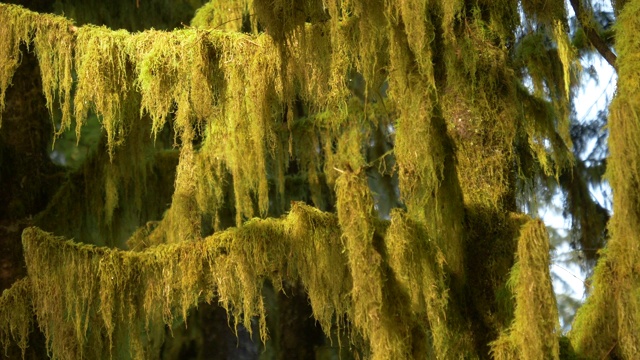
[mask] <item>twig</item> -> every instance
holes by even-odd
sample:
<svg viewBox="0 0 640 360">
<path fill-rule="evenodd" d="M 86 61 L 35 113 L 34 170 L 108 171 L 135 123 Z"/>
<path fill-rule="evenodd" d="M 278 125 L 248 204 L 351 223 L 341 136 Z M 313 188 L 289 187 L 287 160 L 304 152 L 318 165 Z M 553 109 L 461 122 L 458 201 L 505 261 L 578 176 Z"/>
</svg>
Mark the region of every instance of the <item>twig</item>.
<svg viewBox="0 0 640 360">
<path fill-rule="evenodd" d="M 591 24 L 590 22 L 585 22 L 586 16 L 585 11 L 580 0 L 569 0 L 580 24 L 584 30 L 590 42 L 611 66 L 617 71 L 616 60 L 617 62 L 617 57 L 611 50 L 603 39 L 599 35 L 595 28 Z"/>
<path fill-rule="evenodd" d="M 605 360 L 613 350 L 617 344 L 617 340 L 616 342 L 615 340 L 613 345 L 609 350 L 602 358 L 602 360 Z"/>
</svg>

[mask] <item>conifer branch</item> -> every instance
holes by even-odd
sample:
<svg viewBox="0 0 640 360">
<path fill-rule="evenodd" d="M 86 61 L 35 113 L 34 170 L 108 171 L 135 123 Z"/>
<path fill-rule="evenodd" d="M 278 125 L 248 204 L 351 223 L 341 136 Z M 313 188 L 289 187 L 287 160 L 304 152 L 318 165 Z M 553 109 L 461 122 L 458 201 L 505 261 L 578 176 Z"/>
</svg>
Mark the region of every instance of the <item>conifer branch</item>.
<svg viewBox="0 0 640 360">
<path fill-rule="evenodd" d="M 609 64 L 617 71 L 616 61 L 617 57 L 598 33 L 596 29 L 592 26 L 591 22 L 587 20 L 585 11 L 580 0 L 570 0 L 571 5 L 575 13 L 579 23 L 582 27 L 586 35 L 590 42 Z"/>
</svg>

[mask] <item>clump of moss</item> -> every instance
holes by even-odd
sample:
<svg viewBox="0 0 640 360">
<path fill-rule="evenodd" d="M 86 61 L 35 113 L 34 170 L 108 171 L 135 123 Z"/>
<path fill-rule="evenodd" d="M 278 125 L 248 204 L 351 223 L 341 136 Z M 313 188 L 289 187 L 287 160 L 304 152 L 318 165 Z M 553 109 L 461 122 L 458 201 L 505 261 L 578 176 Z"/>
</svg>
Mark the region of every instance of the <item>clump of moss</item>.
<svg viewBox="0 0 640 360">
<path fill-rule="evenodd" d="M 72 21 L 56 16 L 29 12 L 18 6 L 10 5 L 3 5 L 0 9 L 0 15 L 5 25 L 1 33 L 2 41 L 0 45 L 0 58 L 3 64 L 0 73 L 0 114 L 4 109 L 5 105 L 4 101 L 6 89 L 11 83 L 11 79 L 19 63 L 20 53 L 20 45 L 24 44 L 29 49 L 32 44 L 39 61 L 44 94 L 50 114 L 59 108 L 62 112 L 61 123 L 56 131 L 57 135 L 71 125 L 71 94 L 73 82 L 72 75 L 73 66 L 74 34 L 75 28 Z"/>
<path fill-rule="evenodd" d="M 56 132 L 57 135 L 70 127 L 72 121 L 71 114 L 72 97 L 71 93 L 74 80 L 72 76 L 73 67 L 74 33 L 76 28 L 71 21 L 61 17 L 42 15 L 34 24 L 35 32 L 33 41 L 40 66 L 43 88 L 48 108 L 52 118 L 55 109 L 59 108 L 61 112 L 61 123 Z M 78 125 L 76 131 L 77 135 L 80 131 Z M 56 99 L 59 106 L 53 104 Z"/>
<path fill-rule="evenodd" d="M 34 228 L 25 229 L 23 239 L 30 289 L 33 308 L 26 302 L 27 310 L 35 313 L 46 338 L 48 349 L 54 357 L 152 356 L 158 351 L 164 335 L 155 324 L 171 325 L 187 318 L 190 309 L 203 301 L 212 301 L 215 297 L 231 315 L 235 324 L 242 323 L 249 329 L 254 318 L 259 317 L 260 338 L 265 342 L 267 338 L 266 307 L 262 289 L 267 280 L 277 290 L 282 290 L 284 281 L 300 281 L 309 294 L 314 312 L 327 334 L 331 334 L 334 323 L 342 327 L 345 315 L 353 316 L 354 301 L 349 294 L 353 291 L 351 273 L 337 217 L 297 203 L 288 216 L 282 219 L 255 219 L 247 222 L 241 227 L 219 232 L 199 241 L 153 246 L 137 251 L 124 251 L 79 244 Z M 10 322 L 2 329 L 8 334 L 17 324 L 9 317 Z M 15 339 L 3 336 L 4 346 Z M 146 236 L 152 233 L 148 231 L 135 236 Z"/>
<path fill-rule="evenodd" d="M 347 252 L 348 264 L 352 273 L 353 285 L 351 293 L 352 303 L 354 307 L 352 311 L 352 321 L 365 338 L 371 342 L 373 357 L 380 356 L 384 353 L 396 349 L 393 343 L 395 339 L 388 337 L 382 324 L 382 314 L 383 292 L 381 266 L 382 258 L 373 245 L 374 226 L 372 222 L 373 208 L 373 200 L 369 191 L 365 176 L 360 169 L 349 169 L 339 176 L 336 182 L 337 210 L 340 227 L 344 238 L 344 247 Z"/>
<path fill-rule="evenodd" d="M 640 353 L 640 301 L 637 290 L 640 285 L 640 251 L 637 245 L 637 240 L 640 236 L 640 216 L 638 211 L 640 174 L 640 141 L 640 121 L 638 114 L 640 107 L 640 72 L 635 64 L 639 61 L 640 45 L 636 36 L 640 28 L 640 4 L 631 1 L 622 9 L 617 23 L 616 49 L 619 56 L 617 61 L 619 81 L 616 96 L 610 105 L 609 132 L 609 144 L 610 156 L 606 173 L 613 191 L 613 215 L 608 226 L 610 236 L 606 251 L 595 268 L 593 277 L 592 294 L 581 308 L 576 316 L 570 338 L 577 353 L 586 357 L 603 357 L 610 353 L 623 358 L 637 358 Z"/>
<path fill-rule="evenodd" d="M 106 132 L 109 155 L 113 156 L 113 151 L 118 144 L 122 144 L 129 131 L 130 127 L 135 125 L 126 122 L 130 119 L 129 113 L 135 113 L 139 104 L 133 92 L 133 74 L 129 57 L 126 51 L 126 43 L 131 34 L 123 30 L 115 32 L 104 27 L 83 26 L 78 29 L 75 49 L 75 68 L 78 74 L 77 86 L 74 101 L 74 108 L 76 123 L 76 133 L 79 138 L 81 128 L 91 109 L 101 118 L 102 125 Z"/>
<path fill-rule="evenodd" d="M 1 115 L 5 109 L 5 96 L 7 88 L 11 85 L 12 78 L 20 62 L 20 45 L 24 43 L 28 46 L 33 34 L 34 19 L 31 13 L 26 11 L 20 7 L 14 6 L 0 6 L 0 20 L 4 24 L 0 32 L 0 127 L 1 125 Z"/>
<path fill-rule="evenodd" d="M 197 9 L 194 17 L 191 22 L 192 26 L 205 29 L 211 29 L 231 31 L 241 31 L 243 28 L 244 17 L 249 16 L 248 11 L 250 1 L 210 1 L 201 7 Z"/>
<path fill-rule="evenodd" d="M 298 203 L 294 203 L 285 223 L 285 228 L 290 239 L 296 265 L 296 272 L 306 289 L 313 311 L 314 318 L 318 321 L 328 335 L 335 322 L 339 327 L 352 307 L 349 297 L 344 295 L 349 293 L 352 287 L 352 279 L 345 253 L 337 216 Z"/>
<path fill-rule="evenodd" d="M 515 264 L 511 271 L 509 282 L 515 297 L 515 308 L 514 319 L 509 329 L 504 331 L 498 339 L 491 344 L 491 352 L 496 359 L 509 359 L 513 358 L 532 359 L 548 358 L 553 359 L 559 359 L 559 327 L 556 303 L 551 283 L 549 268 L 549 241 L 544 224 L 539 220 L 531 220 L 522 227 L 518 241 L 518 247 Z"/>
<path fill-rule="evenodd" d="M 7 355 L 10 344 L 15 344 L 21 349 L 23 359 L 28 346 L 29 334 L 34 330 L 34 324 L 33 309 L 31 303 L 31 285 L 27 277 L 17 281 L 8 289 L 4 290 L 0 297 L 0 342 L 3 346 L 4 352 Z"/>
<path fill-rule="evenodd" d="M 457 337 L 464 335 L 454 333 L 450 328 L 450 322 L 454 319 L 447 319 L 449 300 L 449 292 L 445 270 L 445 258 L 438 246 L 417 223 L 413 221 L 405 214 L 400 211 L 393 211 L 391 218 L 391 223 L 387 231 L 385 239 L 386 250 L 389 258 L 389 266 L 392 270 L 402 290 L 407 293 L 410 302 L 407 306 L 414 315 L 419 318 L 426 317 L 434 353 L 437 358 L 446 358 L 465 353 L 464 349 L 456 344 Z"/>
</svg>

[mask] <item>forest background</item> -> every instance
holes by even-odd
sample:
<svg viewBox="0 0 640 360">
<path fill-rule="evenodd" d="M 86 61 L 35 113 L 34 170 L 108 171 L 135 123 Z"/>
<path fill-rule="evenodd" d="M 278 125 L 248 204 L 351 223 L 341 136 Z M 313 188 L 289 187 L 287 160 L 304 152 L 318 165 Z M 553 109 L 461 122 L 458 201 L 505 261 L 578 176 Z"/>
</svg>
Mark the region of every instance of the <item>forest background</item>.
<svg viewBox="0 0 640 360">
<path fill-rule="evenodd" d="M 634 37 L 640 25 L 640 1 L 593 2 L 384 0 L 226 1 L 41 1 L 0 4 L 0 220 L 1 260 L 0 337 L 5 357 L 102 358 L 495 358 L 499 359 L 590 358 L 636 359 L 640 352 L 638 261 L 639 199 L 638 57 L 640 44 Z M 587 298 L 566 335 L 560 327 L 550 271 L 552 248 L 567 240 L 586 275 Z M 585 60 L 602 57 L 619 76 L 615 100 L 594 118 L 577 119 L 574 100 L 585 80 L 599 75 Z M 571 229 L 566 236 L 545 226 L 536 216 L 559 196 Z M 612 208 L 592 196 L 607 178 L 613 193 Z M 575 303 L 560 299 L 561 314 L 569 323 Z"/>
</svg>

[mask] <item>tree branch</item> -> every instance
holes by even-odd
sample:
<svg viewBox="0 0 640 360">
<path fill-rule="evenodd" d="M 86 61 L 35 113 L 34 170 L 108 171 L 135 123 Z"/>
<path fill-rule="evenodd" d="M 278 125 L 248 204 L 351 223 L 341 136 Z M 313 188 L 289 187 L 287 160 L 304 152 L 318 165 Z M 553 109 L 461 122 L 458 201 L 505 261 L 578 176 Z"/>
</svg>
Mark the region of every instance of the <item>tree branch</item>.
<svg viewBox="0 0 640 360">
<path fill-rule="evenodd" d="M 617 71 L 616 60 L 617 62 L 617 57 L 611 50 L 603 39 L 599 35 L 596 29 L 593 27 L 589 21 L 584 21 L 586 17 L 585 11 L 580 0 L 570 0 L 571 5 L 581 26 L 584 30 L 586 35 L 590 42 L 609 64 Z"/>
</svg>

